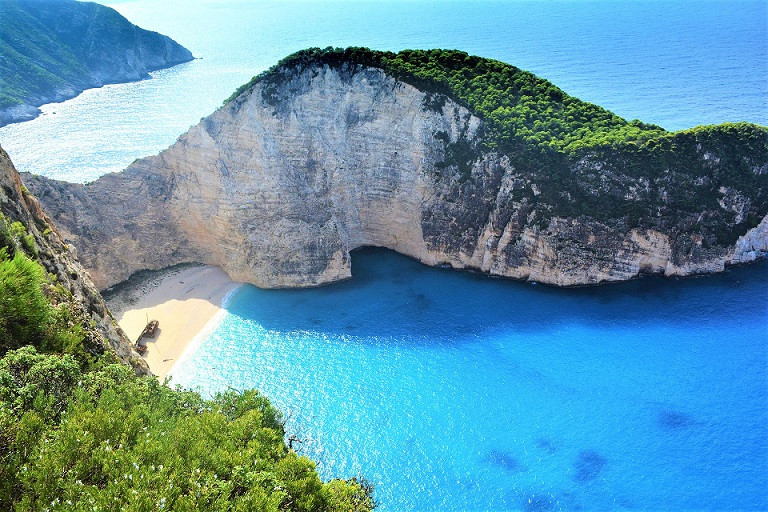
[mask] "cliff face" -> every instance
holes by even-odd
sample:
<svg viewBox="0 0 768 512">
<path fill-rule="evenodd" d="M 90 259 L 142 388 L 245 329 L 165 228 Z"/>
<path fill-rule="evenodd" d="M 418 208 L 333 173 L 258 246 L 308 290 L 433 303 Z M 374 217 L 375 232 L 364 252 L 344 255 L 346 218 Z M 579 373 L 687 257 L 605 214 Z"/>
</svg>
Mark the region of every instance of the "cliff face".
<svg viewBox="0 0 768 512">
<path fill-rule="evenodd" d="M 696 211 L 634 225 L 625 218 L 603 222 L 586 215 L 559 216 L 541 192 L 542 174 L 515 166 L 507 155 L 479 150 L 485 123 L 447 96 L 436 103 L 433 95 L 394 78 L 380 69 L 357 65 L 330 66 L 319 64 L 287 71 L 279 84 L 259 82 L 184 134 L 171 148 L 85 186 L 28 176 L 24 180 L 79 251 L 79 257 L 101 289 L 123 280 L 139 269 L 154 269 L 193 260 L 220 266 L 234 279 L 267 288 L 312 286 L 350 277 L 350 251 L 361 246 L 384 246 L 428 264 L 480 270 L 490 274 L 562 285 L 577 285 L 629 279 L 643 273 L 682 275 L 722 270 L 727 264 L 751 261 L 768 252 L 768 211 L 755 211 L 748 198 L 735 189 L 722 189 L 716 211 L 705 205 Z M 596 155 L 570 162 L 571 183 L 560 192 L 608 193 L 621 199 L 651 188 L 647 178 L 612 173 Z M 740 231 L 735 243 L 716 244 L 696 224 L 717 214 L 728 220 L 728 229 Z M 705 145 L 699 151 L 708 154 L 709 173 L 718 173 L 718 148 Z M 479 156 L 464 165 L 456 155 L 462 147 Z M 757 213 L 762 220 L 756 228 L 738 222 Z M 768 160 L 754 167 L 755 176 L 768 175 Z M 667 188 L 656 187 L 662 200 L 670 187 L 667 175 Z"/>
<path fill-rule="evenodd" d="M 67 0 L 0 0 L 2 12 L 2 29 L 0 35 L 0 125 L 32 119 L 39 114 L 38 106 L 46 103 L 62 101 L 73 97 L 88 88 L 99 87 L 105 84 L 133 81 L 149 78 L 148 72 L 192 60 L 192 54 L 169 37 L 137 27 L 111 8 L 97 4 Z"/>
<path fill-rule="evenodd" d="M 21 222 L 34 238 L 37 249 L 37 260 L 49 274 L 55 276 L 56 284 L 61 285 L 61 291 L 52 291 L 56 296 L 52 298 L 57 304 L 65 301 L 69 303 L 76 317 L 80 319 L 86 335 L 86 348 L 94 354 L 100 354 L 112 349 L 121 360 L 131 365 L 137 373 L 148 374 L 149 370 L 145 362 L 132 351 L 130 342 L 111 316 L 104 301 L 88 275 L 59 234 L 49 217 L 44 213 L 37 200 L 23 188 L 19 175 L 4 150 L 0 149 L 0 212 L 13 222 Z"/>
</svg>

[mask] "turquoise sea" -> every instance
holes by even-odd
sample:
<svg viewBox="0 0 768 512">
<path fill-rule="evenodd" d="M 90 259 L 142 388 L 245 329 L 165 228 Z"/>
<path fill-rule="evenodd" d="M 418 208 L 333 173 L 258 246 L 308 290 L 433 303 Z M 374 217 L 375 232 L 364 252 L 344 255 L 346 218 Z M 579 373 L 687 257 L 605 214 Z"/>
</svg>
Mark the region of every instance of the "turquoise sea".
<svg viewBox="0 0 768 512">
<path fill-rule="evenodd" d="M 352 280 L 311 290 L 262 290 L 249 285 L 238 288 L 228 301 L 226 317 L 197 350 L 173 369 L 173 382 L 208 392 L 257 387 L 287 415 L 287 431 L 303 440 L 296 450 L 316 460 L 322 477 L 364 476 L 376 485 L 376 496 L 383 511 L 432 510 L 765 510 L 768 506 L 768 262 L 713 277 L 678 280 L 649 278 L 619 285 L 563 290 L 429 267 L 383 249 L 366 249 L 354 254 Z"/>
<path fill-rule="evenodd" d="M 222 322 L 173 372 L 174 382 L 209 392 L 229 388 L 258 387 L 286 413 L 288 433 L 298 435 L 297 450 L 317 460 L 323 477 L 363 476 L 375 484 L 380 510 L 768 510 L 768 263 L 735 269 L 718 276 L 681 280 L 650 278 L 619 285 L 563 290 L 429 268 L 384 250 L 365 249 L 354 254 L 352 280 L 312 290 L 266 291 L 243 285 L 230 296 Z M 169 34 L 201 59 L 153 74 L 153 80 L 89 90 L 73 100 L 43 107 L 44 115 L 33 121 L 0 128 L 0 142 L 21 170 L 84 183 L 167 147 L 190 126 L 219 106 L 237 86 L 293 51 L 310 46 L 367 46 L 378 49 L 450 47 L 511 63 L 546 78 L 574 96 L 605 106 L 618 114 L 674 129 L 732 120 L 768 124 L 768 0 L 586 0 L 362 1 L 133 0 L 111 4 L 138 25 Z"/>
</svg>

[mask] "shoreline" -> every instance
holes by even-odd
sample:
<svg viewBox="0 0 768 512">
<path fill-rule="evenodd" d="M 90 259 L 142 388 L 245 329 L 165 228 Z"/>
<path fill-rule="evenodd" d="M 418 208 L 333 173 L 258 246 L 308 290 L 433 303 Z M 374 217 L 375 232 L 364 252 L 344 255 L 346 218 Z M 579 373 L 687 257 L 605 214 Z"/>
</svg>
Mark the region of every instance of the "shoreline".
<svg viewBox="0 0 768 512">
<path fill-rule="evenodd" d="M 238 283 L 234 282 L 235 286 L 229 290 L 220 302 L 218 311 L 211 317 L 197 334 L 185 344 L 181 355 L 170 365 L 165 374 L 164 379 L 172 377 L 176 368 L 186 361 L 197 349 L 203 340 L 217 328 L 225 316 L 227 306 L 231 297 L 240 287 L 244 283 Z"/>
<path fill-rule="evenodd" d="M 53 97 L 47 97 L 41 100 L 34 98 L 25 98 L 28 102 L 18 104 L 0 109 L 0 128 L 14 124 L 31 121 L 39 117 L 44 114 L 41 108 L 45 106 L 63 103 L 77 97 L 84 92 L 93 89 L 99 89 L 106 86 L 126 84 L 144 81 L 153 79 L 152 73 L 163 70 L 168 69 L 191 62 L 200 58 L 194 56 L 192 59 L 154 68 L 146 68 L 147 76 L 131 79 L 122 79 L 108 80 L 100 84 L 92 84 L 81 89 L 77 87 L 70 89 L 65 93 L 53 91 Z"/>
<path fill-rule="evenodd" d="M 158 320 L 159 324 L 155 338 L 144 338 L 142 342 L 148 349 L 142 356 L 155 376 L 163 382 L 179 360 L 186 359 L 203 338 L 215 328 L 224 316 L 226 300 L 241 284 L 233 281 L 218 267 L 194 264 L 184 264 L 157 271 L 141 272 L 104 293 L 105 300 L 116 321 L 132 342 L 136 341 L 149 320 Z"/>
</svg>

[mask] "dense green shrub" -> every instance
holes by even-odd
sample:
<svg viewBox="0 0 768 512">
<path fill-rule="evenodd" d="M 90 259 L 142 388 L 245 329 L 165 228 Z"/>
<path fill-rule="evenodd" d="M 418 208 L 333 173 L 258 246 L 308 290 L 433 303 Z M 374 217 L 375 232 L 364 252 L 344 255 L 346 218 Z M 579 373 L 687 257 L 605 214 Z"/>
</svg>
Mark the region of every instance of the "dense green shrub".
<svg viewBox="0 0 768 512">
<path fill-rule="evenodd" d="M 47 277 L 43 268 L 29 257 L 36 254 L 34 239 L 20 222 L 12 222 L 0 212 L 0 355 L 11 349 L 18 348 L 27 344 L 41 345 L 47 342 L 48 327 L 51 322 L 51 307 L 43 292 L 43 287 Z"/>
<path fill-rule="evenodd" d="M 280 414 L 257 391 L 227 392 L 205 401 L 194 393 L 171 389 L 148 377 L 136 377 L 128 366 L 113 363 L 84 374 L 72 356 L 44 355 L 29 347 L 7 353 L 0 364 L 0 509 L 37 510 L 160 510 L 245 510 L 276 511 L 371 510 L 372 503 L 369 491 L 355 480 L 322 483 L 311 461 L 285 448 Z"/>
<path fill-rule="evenodd" d="M 28 234 L 26 229 L 22 223 L 18 222 L 12 222 L 4 215 L 0 212 L 0 250 L 5 249 L 3 259 L 8 256 L 13 256 L 17 250 L 22 250 L 30 256 L 36 256 L 36 250 L 34 238 L 31 234 Z"/>
<path fill-rule="evenodd" d="M 0 261 L 0 355 L 9 350 L 28 344 L 40 345 L 46 337 L 46 333 L 51 317 L 49 304 L 42 290 L 45 274 L 40 265 L 30 259 L 21 252 L 17 252 L 13 258 Z"/>
<path fill-rule="evenodd" d="M 36 259 L 37 251 L 33 237 L 20 222 L 10 222 L 8 218 L 0 213 L 0 356 L 13 349 L 28 345 L 32 345 L 49 352 L 67 353 L 76 357 L 81 364 L 89 364 L 93 358 L 85 349 L 83 343 L 85 335 L 79 318 L 68 302 L 64 301 L 54 304 L 44 291 L 54 289 L 53 281 Z"/>
</svg>

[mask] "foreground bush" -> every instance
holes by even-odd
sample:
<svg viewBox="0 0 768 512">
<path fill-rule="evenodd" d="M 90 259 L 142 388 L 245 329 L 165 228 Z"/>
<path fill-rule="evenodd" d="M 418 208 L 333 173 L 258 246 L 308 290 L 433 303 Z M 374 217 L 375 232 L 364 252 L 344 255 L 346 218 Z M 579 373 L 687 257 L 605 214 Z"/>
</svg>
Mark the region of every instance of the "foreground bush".
<svg viewBox="0 0 768 512">
<path fill-rule="evenodd" d="M 138 377 L 124 364 L 105 364 L 99 369 L 83 373 L 73 356 L 40 354 L 31 346 L 9 352 L 0 362 L 0 510 L 244 510 L 275 511 L 372 510 L 370 490 L 354 480 L 322 483 L 313 462 L 286 449 L 280 413 L 258 391 L 226 392 L 206 401 L 196 393 L 171 389 L 148 377 Z"/>
</svg>

